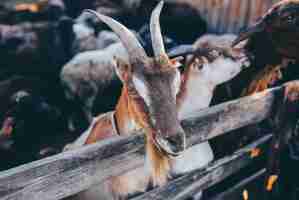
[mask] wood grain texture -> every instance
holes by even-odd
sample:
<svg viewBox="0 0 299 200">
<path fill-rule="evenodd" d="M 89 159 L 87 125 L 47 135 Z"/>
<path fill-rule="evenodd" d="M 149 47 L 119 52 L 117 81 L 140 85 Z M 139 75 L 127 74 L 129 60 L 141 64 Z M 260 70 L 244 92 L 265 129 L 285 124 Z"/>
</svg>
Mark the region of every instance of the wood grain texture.
<svg viewBox="0 0 299 200">
<path fill-rule="evenodd" d="M 209 200 L 228 200 L 241 199 L 242 193 L 244 190 L 250 187 L 250 185 L 256 185 L 256 181 L 264 177 L 266 173 L 266 169 L 261 169 L 261 170 L 255 173 L 251 176 L 241 181 L 227 190 L 213 197 L 209 198 Z"/>
<path fill-rule="evenodd" d="M 268 135 L 255 142 L 241 149 L 232 155 L 216 161 L 206 168 L 202 170 L 197 170 L 174 180 L 169 182 L 166 186 L 157 188 L 138 197 L 132 200 L 181 200 L 190 199 L 194 195 L 200 191 L 212 186 L 220 182 L 229 176 L 237 172 L 241 169 L 247 166 L 251 163 L 256 159 L 251 156 L 251 150 L 257 148 L 261 149 L 261 156 L 265 153 L 267 145 L 272 137 L 272 135 Z"/>
<path fill-rule="evenodd" d="M 208 31 L 214 33 L 238 33 L 242 29 L 253 23 L 266 13 L 269 8 L 275 3 L 280 0 L 167 0 L 170 2 L 185 3 L 189 4 L 199 12 L 204 20 L 207 22 L 208 27 Z"/>
<path fill-rule="evenodd" d="M 144 163 L 143 155 L 144 151 L 144 136 L 140 135 L 136 135 L 128 138 L 115 138 L 95 144 L 86 146 L 76 150 L 62 153 L 55 156 L 31 163 L 15 168 L 0 173 L 0 200 L 54 200 L 63 198 L 77 193 L 86 189 L 95 184 L 101 183 L 109 177 L 120 174 L 131 169 L 138 167 Z M 187 142 L 189 147 L 194 144 L 202 142 L 230 131 L 250 124 L 257 123 L 268 117 L 271 113 L 272 104 L 276 93 L 283 88 L 279 87 L 253 96 L 240 99 L 203 110 L 194 112 L 194 114 L 182 122 L 183 126 L 187 133 Z"/>
</svg>

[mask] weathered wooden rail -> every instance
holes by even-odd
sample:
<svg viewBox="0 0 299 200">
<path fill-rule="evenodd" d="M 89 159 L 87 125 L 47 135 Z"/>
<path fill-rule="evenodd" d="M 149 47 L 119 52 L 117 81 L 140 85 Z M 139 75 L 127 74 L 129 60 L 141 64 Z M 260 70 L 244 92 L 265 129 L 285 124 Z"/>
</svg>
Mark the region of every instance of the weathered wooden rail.
<svg viewBox="0 0 299 200">
<path fill-rule="evenodd" d="M 111 176 L 122 174 L 124 172 L 142 165 L 144 162 L 143 156 L 144 150 L 144 136 L 141 134 L 126 138 L 114 138 L 75 150 L 63 153 L 41 160 L 20 166 L 0 173 L 0 200 L 58 200 L 75 194 L 89 188 L 93 185 L 101 183 Z M 187 134 L 187 145 L 189 146 L 203 142 L 215 137 L 248 125 L 257 123 L 269 118 L 274 111 L 275 103 L 277 99 L 281 99 L 281 95 L 284 90 L 284 86 L 282 86 L 248 97 L 225 103 L 203 110 L 195 112 L 186 119 L 181 122 Z M 259 149 L 262 156 L 266 150 L 272 135 L 270 134 L 249 145 L 239 150 L 230 156 L 214 162 L 204 169 L 195 171 L 173 180 L 163 187 L 155 189 L 135 199 L 184 199 L 201 189 L 205 189 L 219 182 L 260 157 L 252 153 L 255 149 Z"/>
</svg>

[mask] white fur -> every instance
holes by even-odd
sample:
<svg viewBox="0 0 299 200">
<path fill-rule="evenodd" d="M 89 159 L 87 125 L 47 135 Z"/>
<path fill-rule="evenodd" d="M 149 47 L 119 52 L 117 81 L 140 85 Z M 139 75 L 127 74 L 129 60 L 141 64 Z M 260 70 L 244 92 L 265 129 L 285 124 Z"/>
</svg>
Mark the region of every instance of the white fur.
<svg viewBox="0 0 299 200">
<path fill-rule="evenodd" d="M 235 61 L 230 58 L 225 58 L 222 57 L 218 58 L 213 62 L 205 65 L 208 65 L 203 68 L 208 71 L 207 74 L 211 80 L 215 85 L 216 86 L 220 84 L 224 83 L 230 80 L 240 73 L 242 69 L 244 63 Z"/>
<path fill-rule="evenodd" d="M 87 130 L 78 138 L 72 143 L 65 146 L 63 151 L 66 151 L 75 149 L 83 146 L 85 143 L 87 139 L 98 120 L 101 120 L 101 118 L 106 117 L 108 115 L 113 115 L 113 112 L 108 112 L 92 119 L 92 121 Z"/>
<path fill-rule="evenodd" d="M 176 73 L 174 81 L 174 86 L 175 96 L 175 98 L 178 93 L 180 88 L 181 80 L 181 76 L 179 71 L 176 71 Z"/>
<path fill-rule="evenodd" d="M 117 79 L 115 68 L 115 59 L 121 60 L 127 63 L 129 63 L 127 51 L 126 50 L 121 43 L 115 43 L 102 50 L 89 51 L 82 53 L 78 54 L 70 61 L 63 67 L 60 75 L 60 79 L 64 88 L 67 99 L 73 100 L 75 96 L 79 97 L 84 104 L 83 106 L 87 118 L 92 119 L 91 112 L 92 107 L 96 97 L 103 89 L 107 87 L 111 81 Z M 89 95 L 87 96 L 85 91 L 89 91 Z"/>
<path fill-rule="evenodd" d="M 143 80 L 139 78 L 135 75 L 134 74 L 132 79 L 134 86 L 138 93 L 143 99 L 147 106 L 150 107 L 151 105 L 151 103 L 149 93 L 149 89 L 146 85 Z"/>
<path fill-rule="evenodd" d="M 204 63 L 202 69 L 195 72 L 191 75 L 186 88 L 187 88 L 186 95 L 178 112 L 180 120 L 186 118 L 196 111 L 205 108 L 209 106 L 212 98 L 214 90 L 217 85 L 221 84 L 230 80 L 240 73 L 243 65 L 242 61 L 235 61 L 230 58 L 225 58 L 221 56 L 215 60 L 211 63 Z M 209 142 L 205 142 L 194 146 L 186 150 L 180 157 L 173 159 L 172 173 L 176 174 L 180 174 L 204 167 L 215 158 Z M 215 41 L 215 36 L 211 37 L 212 38 L 206 37 L 202 39 L 207 43 L 210 38 L 213 43 L 217 42 L 217 38 Z M 231 44 L 229 42 L 225 43 L 226 40 L 223 41 L 221 40 L 223 46 Z M 229 34 L 228 39 L 233 39 Z"/>
<path fill-rule="evenodd" d="M 86 25 L 85 24 L 77 23 L 73 25 L 73 30 L 75 34 L 76 38 L 76 39 L 80 39 L 92 36 L 94 35 L 94 30 Z"/>
</svg>

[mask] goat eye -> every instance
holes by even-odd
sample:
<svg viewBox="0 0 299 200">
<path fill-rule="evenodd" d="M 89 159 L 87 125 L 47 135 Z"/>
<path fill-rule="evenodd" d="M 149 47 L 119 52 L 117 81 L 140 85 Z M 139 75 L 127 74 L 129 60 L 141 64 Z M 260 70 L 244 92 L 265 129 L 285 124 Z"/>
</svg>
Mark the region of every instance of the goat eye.
<svg viewBox="0 0 299 200">
<path fill-rule="evenodd" d="M 289 15 L 286 17 L 286 21 L 289 23 L 292 23 L 294 19 L 294 16 L 293 15 Z"/>
<path fill-rule="evenodd" d="M 197 57 L 194 61 L 193 66 L 195 69 L 200 70 L 202 69 L 203 61 L 201 62 Z"/>
<path fill-rule="evenodd" d="M 218 57 L 220 54 L 221 53 L 215 50 L 214 49 L 211 53 L 212 56 L 214 57 Z"/>
</svg>

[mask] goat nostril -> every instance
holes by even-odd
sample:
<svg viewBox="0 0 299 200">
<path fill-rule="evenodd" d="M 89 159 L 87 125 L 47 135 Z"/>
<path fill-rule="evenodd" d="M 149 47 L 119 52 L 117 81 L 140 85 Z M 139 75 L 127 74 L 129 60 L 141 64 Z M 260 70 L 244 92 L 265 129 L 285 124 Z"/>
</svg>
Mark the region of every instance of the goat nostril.
<svg viewBox="0 0 299 200">
<path fill-rule="evenodd" d="M 185 141 L 184 134 L 176 134 L 178 135 L 167 138 L 167 140 L 172 151 L 172 152 L 176 153 L 180 153 L 180 152 L 184 151 L 185 147 Z"/>
<path fill-rule="evenodd" d="M 171 146 L 175 146 L 176 147 L 181 145 L 181 142 L 177 139 L 173 137 L 171 137 L 167 139 L 169 143 Z"/>
</svg>

